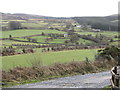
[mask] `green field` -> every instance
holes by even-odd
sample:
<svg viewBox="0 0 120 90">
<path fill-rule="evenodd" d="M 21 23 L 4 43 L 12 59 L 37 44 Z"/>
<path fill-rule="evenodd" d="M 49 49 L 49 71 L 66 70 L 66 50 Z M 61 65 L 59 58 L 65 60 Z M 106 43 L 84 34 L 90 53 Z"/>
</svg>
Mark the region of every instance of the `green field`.
<svg viewBox="0 0 120 90">
<path fill-rule="evenodd" d="M 45 52 L 41 53 L 41 49 L 35 49 L 37 50 L 36 53 L 32 54 L 25 54 L 10 56 L 6 56 L 2 57 L 2 62 L 4 71 L 5 70 L 7 70 L 19 65 L 20 66 L 32 66 L 32 63 L 36 63 L 40 61 L 44 64 L 42 65 L 50 65 L 54 63 L 62 63 L 69 62 L 74 60 L 75 61 L 84 61 L 86 57 L 90 58 L 88 59 L 92 61 L 94 60 L 94 55 L 96 54 L 97 50 L 98 49 L 86 50 L 72 50 L 66 51 L 50 52 Z M 33 35 L 37 34 L 41 34 L 42 32 L 47 33 L 55 33 L 62 34 L 66 33 L 66 32 L 54 30 L 30 30 L 22 29 L 24 30 L 19 30 L 5 31 L 1 32 L 3 33 L 3 38 L 6 38 L 10 36 L 8 35 L 12 35 L 14 37 L 19 37 Z M 97 34 L 103 34 L 110 37 L 115 37 L 113 36 L 118 35 L 118 32 L 110 32 L 106 31 L 108 32 L 80 32 L 78 33 L 83 35 L 88 34 L 92 34 L 94 36 Z M 38 43 L 26 42 L 21 42 L 9 40 L 3 40 L 2 43 L 6 45 L 17 44 L 36 44 Z M 38 39 L 37 40 L 39 44 L 39 42 L 44 43 L 46 39 L 47 37 L 48 39 L 48 36 L 34 36 L 30 38 Z M 62 39 L 54 39 L 47 42 L 50 43 L 63 43 L 66 41 L 64 40 L 69 40 L 69 38 L 64 38 Z M 78 42 L 81 43 L 85 44 L 88 43 L 95 43 L 89 40 L 82 39 L 80 38 Z M 27 39 L 21 38 L 17 38 L 15 39 L 22 40 L 26 40 L 27 42 Z M 110 43 L 113 44 L 117 44 L 115 41 L 114 43 Z"/>
<path fill-rule="evenodd" d="M 47 23 L 35 22 L 37 23 L 22 23 L 22 26 L 25 27 L 44 27 L 42 26 L 49 24 Z"/>
<path fill-rule="evenodd" d="M 10 34 L 11 35 L 13 36 L 11 37 L 19 37 L 32 35 L 39 34 L 43 33 L 41 32 L 48 33 L 61 33 L 61 34 L 66 32 L 54 30 L 33 30 L 21 29 L 22 30 L 18 30 L 6 31 L 2 31 L 2 38 L 8 38 Z"/>
<path fill-rule="evenodd" d="M 69 40 L 67 39 L 54 39 L 51 41 L 48 42 L 51 43 L 59 43 L 64 44 L 65 40 Z"/>
<path fill-rule="evenodd" d="M 102 34 L 109 37 L 114 37 L 116 34 L 118 37 L 118 32 L 116 32 L 110 31 L 112 32 L 108 31 L 98 32 L 88 32 L 84 31 L 86 32 L 77 32 L 82 35 L 86 35 L 90 34 L 94 36 L 98 34 Z"/>
<path fill-rule="evenodd" d="M 37 42 L 45 43 L 46 38 L 48 38 L 48 36 L 33 36 L 35 37 L 30 37 L 37 40 Z"/>
<path fill-rule="evenodd" d="M 67 51 L 51 52 L 47 52 L 41 53 L 41 50 L 39 49 L 37 49 L 37 52 L 33 54 L 26 54 L 20 55 L 10 56 L 6 56 L 2 57 L 2 61 L 3 69 L 6 70 L 7 70 L 19 65 L 20 66 L 31 66 L 31 63 L 40 61 L 44 64 L 42 65 L 50 65 L 54 63 L 62 63 L 69 62 L 74 60 L 75 61 L 84 61 L 86 57 L 87 56 L 91 62 L 92 60 L 93 62 L 94 58 L 95 53 L 96 55 L 97 49 L 90 50 L 86 49 L 88 50 L 73 50 Z"/>
<path fill-rule="evenodd" d="M 87 40 L 80 38 L 79 41 L 79 43 L 85 44 L 88 43 L 90 44 L 95 42 L 88 40 Z"/>
<path fill-rule="evenodd" d="M 27 42 L 21 42 L 9 40 L 2 40 L 4 41 L 0 40 L 2 43 L 3 44 L 7 45 L 16 44 L 28 44 L 35 45 L 39 45 L 37 43 Z"/>
</svg>

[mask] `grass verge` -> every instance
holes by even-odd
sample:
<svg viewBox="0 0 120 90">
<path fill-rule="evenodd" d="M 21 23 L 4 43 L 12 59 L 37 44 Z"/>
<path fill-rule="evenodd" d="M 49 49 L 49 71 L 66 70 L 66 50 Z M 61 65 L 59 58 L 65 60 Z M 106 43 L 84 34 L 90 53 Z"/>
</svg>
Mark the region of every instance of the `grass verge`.
<svg viewBox="0 0 120 90">
<path fill-rule="evenodd" d="M 86 63 L 87 62 L 79 62 L 75 61 L 67 63 L 61 64 L 56 64 L 49 66 L 41 66 L 25 67 L 17 67 L 8 71 L 2 71 L 2 80 L 6 85 L 3 86 L 3 87 L 16 85 L 21 84 L 37 82 L 50 79 L 58 77 L 62 77 L 74 75 L 81 74 L 83 75 L 87 73 L 93 73 L 102 71 L 107 70 L 116 65 L 116 62 L 112 60 L 109 62 L 110 61 L 98 62 L 98 61 Z"/>
</svg>

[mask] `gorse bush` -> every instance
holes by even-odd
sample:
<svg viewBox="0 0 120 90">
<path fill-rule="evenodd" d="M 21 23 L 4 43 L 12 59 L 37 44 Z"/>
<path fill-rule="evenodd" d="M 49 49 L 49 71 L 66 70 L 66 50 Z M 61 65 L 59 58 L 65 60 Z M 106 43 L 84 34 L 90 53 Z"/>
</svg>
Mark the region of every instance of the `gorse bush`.
<svg viewBox="0 0 120 90">
<path fill-rule="evenodd" d="M 117 61 L 119 66 L 120 64 L 120 49 L 114 46 L 110 46 L 112 47 L 108 47 L 103 50 L 98 50 L 98 57 L 97 55 L 96 60 L 101 60 L 101 59 L 105 60 L 109 60 L 109 61 L 113 59 Z"/>
</svg>

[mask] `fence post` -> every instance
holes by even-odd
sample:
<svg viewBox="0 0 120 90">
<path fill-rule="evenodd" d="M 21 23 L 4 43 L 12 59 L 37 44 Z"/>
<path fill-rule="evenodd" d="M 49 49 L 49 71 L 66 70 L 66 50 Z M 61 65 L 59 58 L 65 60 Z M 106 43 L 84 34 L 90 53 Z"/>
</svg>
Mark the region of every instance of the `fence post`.
<svg viewBox="0 0 120 90">
<path fill-rule="evenodd" d="M 114 76 L 112 74 L 112 80 L 114 84 Z M 113 71 L 114 73 L 114 70 Z"/>
<path fill-rule="evenodd" d="M 114 67 L 114 73 L 117 74 L 117 67 Z"/>
<path fill-rule="evenodd" d="M 119 87 L 119 79 L 115 79 L 114 84 L 115 82 L 115 86 Z M 120 75 L 118 74 L 117 73 L 117 67 L 114 68 L 114 72 L 116 75 Z"/>
<path fill-rule="evenodd" d="M 119 79 L 116 79 L 116 86 L 119 87 Z M 118 73 L 117 75 L 119 75 Z"/>
</svg>

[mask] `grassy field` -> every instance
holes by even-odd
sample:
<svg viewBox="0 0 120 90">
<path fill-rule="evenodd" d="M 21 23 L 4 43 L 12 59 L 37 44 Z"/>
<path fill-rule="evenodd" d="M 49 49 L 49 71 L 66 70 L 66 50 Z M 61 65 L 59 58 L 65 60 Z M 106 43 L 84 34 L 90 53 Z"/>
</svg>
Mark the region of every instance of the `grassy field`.
<svg viewBox="0 0 120 90">
<path fill-rule="evenodd" d="M 102 34 L 109 37 L 115 37 L 113 36 L 118 35 L 118 32 L 114 32 L 110 31 L 112 32 L 108 31 L 103 31 L 105 32 L 77 32 L 82 35 L 86 35 L 90 34 L 94 36 L 98 34 Z"/>
<path fill-rule="evenodd" d="M 27 42 L 21 42 L 9 40 L 2 40 L 4 41 L 0 40 L 2 43 L 3 44 L 7 45 L 16 44 L 28 44 L 35 45 L 39 45 L 37 43 Z"/>
<path fill-rule="evenodd" d="M 22 23 L 22 26 L 25 27 L 41 27 L 48 24 L 49 23 L 45 23 L 38 22 L 34 23 Z"/>
<path fill-rule="evenodd" d="M 79 38 L 79 43 L 85 44 L 88 43 L 90 44 L 95 42 L 88 40 L 86 40 L 81 38 L 80 40 Z"/>
<path fill-rule="evenodd" d="M 69 62 L 74 60 L 75 61 L 84 61 L 86 59 L 86 55 L 88 57 L 91 62 L 92 60 L 93 62 L 94 58 L 95 53 L 96 55 L 97 49 L 89 50 L 73 50 L 67 51 L 51 52 L 47 52 L 41 53 L 41 50 L 39 49 L 37 49 L 37 52 L 33 54 L 26 54 L 20 55 L 10 56 L 6 56 L 2 57 L 2 61 L 3 69 L 6 70 L 7 70 L 14 67 L 19 65 L 20 66 L 32 66 L 32 63 L 34 63 L 38 64 L 40 60 L 40 63 L 41 61 L 43 65 L 50 65 L 54 63 L 62 63 Z"/>
<path fill-rule="evenodd" d="M 54 39 L 51 41 L 48 42 L 51 43 L 59 43 L 64 44 L 65 40 L 69 40 L 67 39 Z"/>
<path fill-rule="evenodd" d="M 38 42 L 45 43 L 45 41 L 48 36 L 33 36 L 35 37 L 30 37 L 36 39 L 37 41 Z"/>
<path fill-rule="evenodd" d="M 3 31 L 2 34 L 3 39 L 4 38 L 8 38 L 10 34 L 11 35 L 14 37 L 28 36 L 30 35 L 41 34 L 42 32 L 47 33 L 66 33 L 62 31 L 52 30 L 33 30 L 21 29 L 22 30 L 17 30 L 7 31 Z"/>
</svg>

